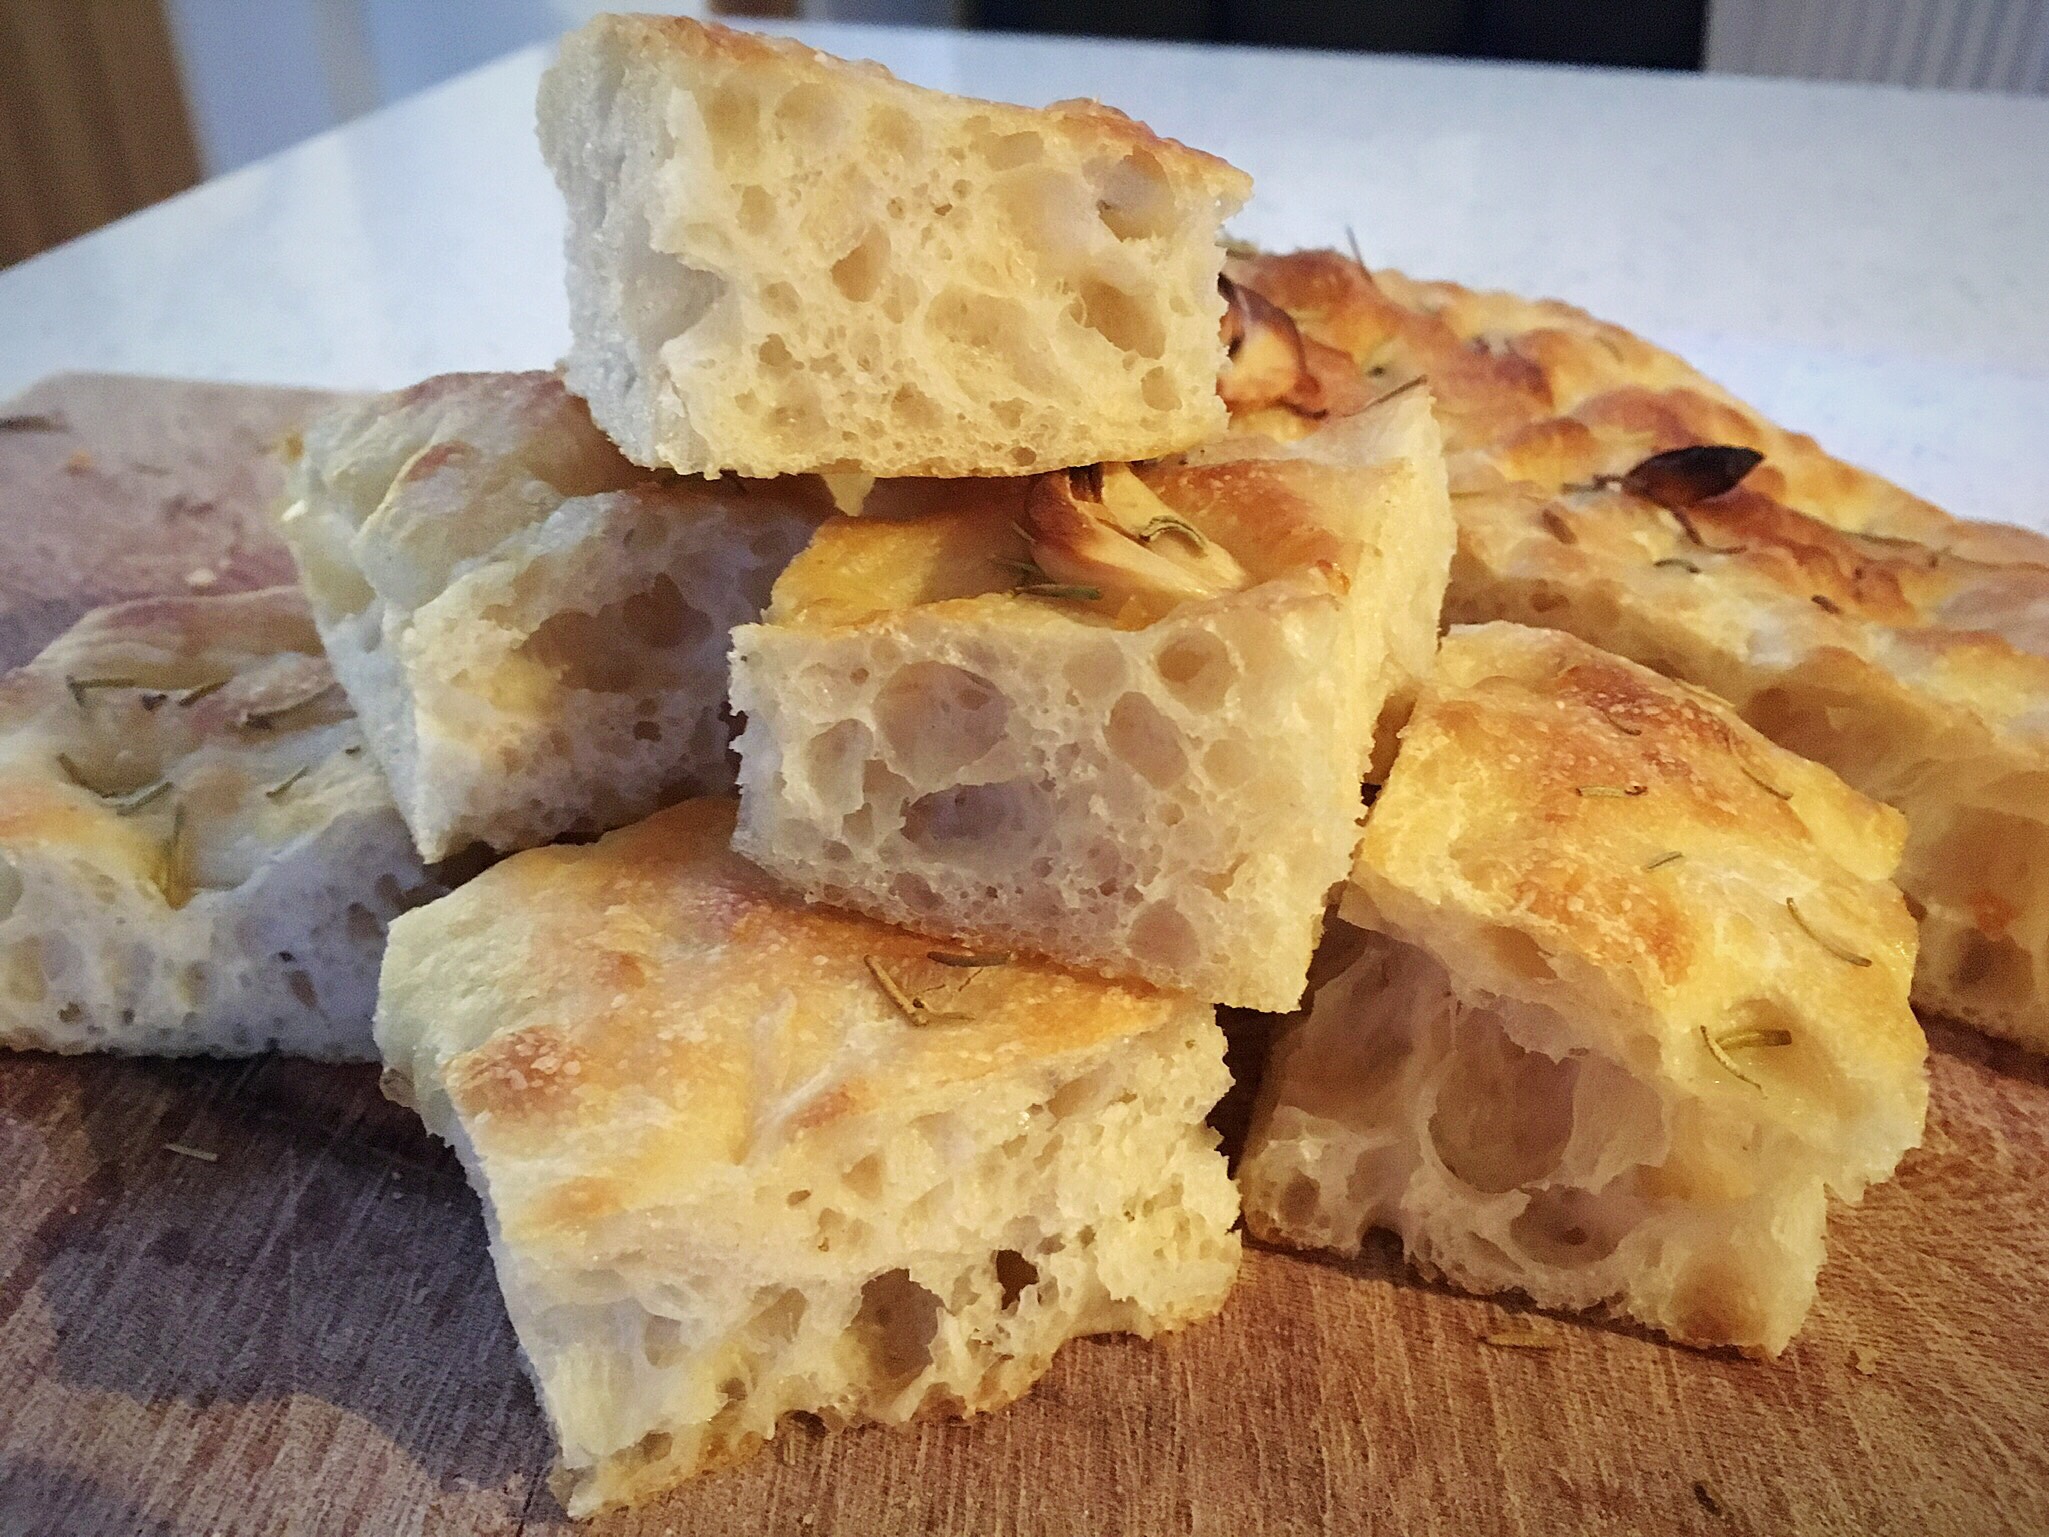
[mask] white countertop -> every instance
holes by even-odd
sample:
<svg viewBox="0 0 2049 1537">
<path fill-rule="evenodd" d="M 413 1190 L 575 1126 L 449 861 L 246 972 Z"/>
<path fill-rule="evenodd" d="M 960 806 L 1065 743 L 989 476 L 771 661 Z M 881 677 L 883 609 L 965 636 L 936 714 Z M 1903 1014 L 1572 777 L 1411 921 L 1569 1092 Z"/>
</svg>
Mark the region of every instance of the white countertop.
<svg viewBox="0 0 2049 1537">
<path fill-rule="evenodd" d="M 798 32 L 831 51 L 875 58 L 920 84 L 1031 103 L 1093 95 L 1241 165 L 1258 185 L 1237 232 L 1268 245 L 1342 244 L 1351 225 L 1370 264 L 1569 299 L 1677 349 L 1768 412 L 1961 513 L 2049 527 L 2049 100 L 1758 80 L 817 25 Z M 565 345 L 557 199 L 532 141 L 532 98 L 544 55 L 529 50 L 0 274 L 0 397 L 54 370 L 98 369 L 342 387 L 396 386 L 437 370 L 548 365 Z"/>
</svg>

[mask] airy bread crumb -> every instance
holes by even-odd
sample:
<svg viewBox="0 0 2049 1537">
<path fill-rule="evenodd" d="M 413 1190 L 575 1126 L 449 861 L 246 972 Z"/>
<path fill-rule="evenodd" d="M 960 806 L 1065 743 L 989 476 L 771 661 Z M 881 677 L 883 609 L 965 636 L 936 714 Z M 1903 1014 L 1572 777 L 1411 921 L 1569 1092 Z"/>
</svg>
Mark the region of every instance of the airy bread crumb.
<svg viewBox="0 0 2049 1537">
<path fill-rule="evenodd" d="M 442 375 L 404 391 L 341 407 L 308 427 L 282 523 L 329 652 L 422 853 L 437 860 L 478 841 L 500 852 L 624 824 L 685 795 L 726 790 L 734 783 L 725 705 L 725 655 L 731 626 L 757 616 L 775 576 L 832 507 L 819 482 L 681 482 L 640 469 L 619 456 L 554 374 Z"/>
<path fill-rule="evenodd" d="M 959 506 L 831 521 L 779 581 L 764 621 L 735 630 L 731 699 L 743 715 L 739 849 L 810 896 L 983 946 L 1018 947 L 1243 1007 L 1284 1010 L 1298 1002 L 1328 898 L 1348 870 L 1363 811 L 1361 787 L 1385 704 L 1404 701 L 1431 657 L 1452 536 L 1435 427 L 1426 397 L 1417 393 L 1284 448 L 1263 439 L 1231 440 L 1193 462 L 1106 471 L 1078 496 L 1067 478 L 955 488 Z M 1150 526 L 1118 503 L 1120 491 L 1152 511 Z"/>
<path fill-rule="evenodd" d="M 999 474 L 1168 454 L 1219 430 L 1220 226 L 1250 192 L 1245 175 L 1090 101 L 1034 110 L 961 98 L 902 83 L 876 65 L 840 62 L 796 43 L 670 17 L 602 16 L 568 37 L 540 89 L 540 143 L 569 202 L 570 383 L 629 458 L 690 473 L 852 471 L 881 475 Z"/>
<path fill-rule="evenodd" d="M 1100 1332 L 1158 1333 L 1212 1314 L 1237 1271 L 1236 1196 L 1205 1118 L 1227 1081 L 1212 1011 L 1192 1000 L 1020 960 L 964 967 L 934 961 L 931 940 L 796 900 L 730 851 L 731 802 L 689 802 L 586 847 L 528 851 L 397 925 L 384 976 L 377 1032 L 393 1084 L 459 1152 L 483 1200 L 504 1298 L 562 1450 L 555 1486 L 572 1516 L 640 1498 L 753 1451 L 798 1410 L 836 1425 L 992 1410 L 1024 1393 L 1066 1339 Z"/>
</svg>

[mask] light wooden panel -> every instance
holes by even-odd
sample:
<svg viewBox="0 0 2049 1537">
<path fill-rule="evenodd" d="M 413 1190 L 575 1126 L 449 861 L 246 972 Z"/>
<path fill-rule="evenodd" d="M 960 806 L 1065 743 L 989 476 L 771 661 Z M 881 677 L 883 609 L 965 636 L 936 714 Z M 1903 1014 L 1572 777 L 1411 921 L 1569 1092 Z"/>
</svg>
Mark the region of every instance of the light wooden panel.
<svg viewBox="0 0 2049 1537">
<path fill-rule="evenodd" d="M 161 0 L 0 0 L 0 213 L 0 265 L 12 263 L 191 186 L 200 179 L 199 163 Z"/>
</svg>

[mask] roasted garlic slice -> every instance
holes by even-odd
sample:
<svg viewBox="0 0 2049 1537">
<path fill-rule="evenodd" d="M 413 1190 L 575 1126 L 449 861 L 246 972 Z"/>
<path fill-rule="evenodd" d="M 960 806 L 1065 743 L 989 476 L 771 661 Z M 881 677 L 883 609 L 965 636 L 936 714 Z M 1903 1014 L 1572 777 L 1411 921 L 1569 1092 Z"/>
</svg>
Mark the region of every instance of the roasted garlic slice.
<svg viewBox="0 0 2049 1537">
<path fill-rule="evenodd" d="M 1177 514 L 1125 464 L 1079 468 L 1040 477 L 1027 502 L 1019 530 L 1026 536 L 1031 561 L 1050 583 L 1090 590 L 1114 607 L 1135 599 L 1153 605 L 1211 598 L 1252 585 L 1250 576 L 1231 554 Z"/>
</svg>

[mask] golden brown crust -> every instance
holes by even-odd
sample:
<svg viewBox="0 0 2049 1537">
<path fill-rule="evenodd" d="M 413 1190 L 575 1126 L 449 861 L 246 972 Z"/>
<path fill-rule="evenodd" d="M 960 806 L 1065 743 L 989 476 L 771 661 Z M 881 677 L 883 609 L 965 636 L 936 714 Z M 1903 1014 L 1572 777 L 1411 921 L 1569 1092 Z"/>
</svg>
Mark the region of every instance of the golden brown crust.
<svg viewBox="0 0 2049 1537">
<path fill-rule="evenodd" d="M 1717 999 L 1760 989 L 1789 1009 L 1836 1020 L 1836 1035 L 1819 1050 L 1850 1078 L 1863 1075 L 1874 1060 L 1919 1059 L 1921 1034 L 1902 1004 L 1916 954 L 1913 923 L 1889 879 L 1906 833 L 1901 815 L 1854 792 L 1827 770 L 1772 745 L 1719 700 L 1555 631 L 1494 624 L 1453 630 L 1368 824 L 1354 880 L 1379 911 L 1413 923 L 1419 911 L 1444 909 L 1530 940 L 1554 962 L 1567 957 L 1653 1005 L 1683 1051 L 1691 1014 L 1714 1017 Z M 1507 942 L 1505 965 L 1522 952 Z"/>
<path fill-rule="evenodd" d="M 804 70 L 826 81 L 854 74 L 895 82 L 895 74 L 874 61 L 839 59 L 787 37 L 735 29 L 682 16 L 614 15 L 593 23 L 611 29 L 627 47 L 647 52 L 678 52 L 695 59 L 714 60 L 744 68 L 771 67 L 781 71 Z M 1015 117 L 1022 126 L 1054 118 L 1124 149 L 1146 151 L 1182 176 L 1212 184 L 1218 195 L 1243 200 L 1251 191 L 1251 178 L 1224 160 L 1153 132 L 1148 126 L 1105 104 L 1087 99 L 1065 99 L 1038 110 L 990 102 L 986 107 L 992 117 Z"/>
<path fill-rule="evenodd" d="M 400 998 L 395 1012 L 415 1018 L 482 1010 L 471 1024 L 490 1033 L 465 1046 L 461 1021 L 441 1040 L 413 1044 L 446 1057 L 440 1079 L 486 1163 L 509 1158 L 576 1173 L 540 1181 L 526 1206 L 511 1184 L 497 1191 L 501 1221 L 525 1234 L 576 1232 L 639 1204 L 643 1183 L 680 1166 L 741 1163 L 758 1136 L 798 1137 L 986 1075 L 1013 1072 L 1031 1061 L 1079 1053 L 1168 1024 L 1187 1004 L 1141 983 L 1111 983 L 1022 956 L 997 966 L 948 966 L 931 957 L 956 948 L 835 909 L 805 905 L 731 850 L 732 802 L 689 801 L 587 847 L 538 849 L 508 860 L 401 926 L 395 971 L 404 992 L 438 986 L 429 957 L 455 937 L 483 934 L 492 978 L 520 978 L 517 990 L 429 1005 Z M 618 1127 L 658 1116 L 660 1135 L 620 1137 Z M 892 983 L 926 1011 L 916 1023 L 888 993 Z M 392 1064 L 418 1085 L 422 1073 L 401 1055 Z"/>
</svg>

